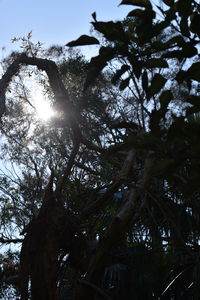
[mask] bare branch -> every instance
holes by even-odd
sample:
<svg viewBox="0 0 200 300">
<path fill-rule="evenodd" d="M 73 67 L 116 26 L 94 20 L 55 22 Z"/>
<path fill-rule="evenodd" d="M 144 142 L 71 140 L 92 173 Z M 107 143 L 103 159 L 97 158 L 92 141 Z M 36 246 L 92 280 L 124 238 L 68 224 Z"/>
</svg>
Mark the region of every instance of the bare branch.
<svg viewBox="0 0 200 300">
<path fill-rule="evenodd" d="M 4 244 L 8 244 L 15 243 L 13 244 L 22 243 L 24 239 L 19 239 L 21 238 L 15 239 L 10 239 L 2 237 L 0 237 L 0 243 Z"/>
</svg>

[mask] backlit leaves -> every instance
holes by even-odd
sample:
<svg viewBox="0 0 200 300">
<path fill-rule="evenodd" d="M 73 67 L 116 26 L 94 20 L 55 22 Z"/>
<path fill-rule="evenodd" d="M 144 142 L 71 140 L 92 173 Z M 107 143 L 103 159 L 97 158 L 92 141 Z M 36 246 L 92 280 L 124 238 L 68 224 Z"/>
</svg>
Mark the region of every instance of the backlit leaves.
<svg viewBox="0 0 200 300">
<path fill-rule="evenodd" d="M 92 22 L 93 25 L 96 30 L 104 35 L 105 38 L 111 41 L 115 41 L 117 40 L 128 43 L 129 41 L 128 37 L 124 31 L 123 27 L 121 23 L 122 22 L 115 22 L 109 21 L 111 22 Z"/>
<path fill-rule="evenodd" d="M 121 91 L 128 87 L 129 85 L 130 77 L 127 78 L 121 81 L 119 88 Z"/>
<path fill-rule="evenodd" d="M 130 66 L 128 65 L 122 65 L 122 67 L 118 70 L 117 71 L 115 74 L 112 79 L 112 83 L 115 84 L 116 84 L 118 80 L 119 80 L 122 75 L 130 69 Z"/>
<path fill-rule="evenodd" d="M 191 80 L 195 80 L 199 82 L 200 82 L 200 62 L 196 62 L 198 63 L 193 63 L 190 68 L 186 71 L 181 70 L 177 75 L 176 78 L 177 81 L 180 82 Z"/>
<path fill-rule="evenodd" d="M 88 87 L 89 86 L 94 83 L 94 82 L 100 73 L 107 64 L 107 62 L 111 60 L 115 55 L 116 51 L 114 48 L 110 47 L 101 47 L 99 51 L 99 55 L 95 57 L 92 58 L 89 65 L 89 69 L 87 75 L 84 87 L 84 89 L 85 91 Z"/>
<path fill-rule="evenodd" d="M 70 42 L 65 45 L 69 47 L 81 46 L 90 45 L 99 44 L 99 42 L 96 38 L 86 35 L 81 35 L 78 39 Z"/>
<path fill-rule="evenodd" d="M 158 94 L 160 91 L 164 86 L 167 80 L 167 79 L 164 78 L 161 74 L 157 73 L 156 73 L 153 78 L 150 86 L 148 89 L 148 94 L 147 92 L 148 98 L 149 99 L 156 94 Z"/>
<path fill-rule="evenodd" d="M 169 90 L 165 90 L 165 92 L 164 90 L 160 96 L 160 99 L 161 109 L 164 110 L 166 109 L 170 101 L 172 100 L 173 96 L 172 92 Z"/>
<path fill-rule="evenodd" d="M 124 0 L 119 4 L 121 5 L 125 5 L 123 4 L 128 5 L 132 5 L 144 7 L 149 8 L 153 7 L 152 6 L 149 0 Z"/>
<path fill-rule="evenodd" d="M 174 4 L 174 0 L 163 0 L 164 3 L 169 6 L 173 6 Z"/>
<path fill-rule="evenodd" d="M 158 58 L 153 58 L 151 59 L 147 62 L 146 67 L 151 69 L 152 68 L 167 68 L 169 67 L 167 62 L 165 60 Z"/>
<path fill-rule="evenodd" d="M 196 33 L 200 38 L 200 14 L 199 14 L 195 12 L 195 14 L 194 12 L 191 16 L 191 21 L 190 30 L 194 33 Z"/>
<path fill-rule="evenodd" d="M 132 11 L 128 13 L 127 17 L 140 17 L 144 15 L 145 11 L 141 9 L 134 9 L 136 10 L 132 10 Z"/>
</svg>

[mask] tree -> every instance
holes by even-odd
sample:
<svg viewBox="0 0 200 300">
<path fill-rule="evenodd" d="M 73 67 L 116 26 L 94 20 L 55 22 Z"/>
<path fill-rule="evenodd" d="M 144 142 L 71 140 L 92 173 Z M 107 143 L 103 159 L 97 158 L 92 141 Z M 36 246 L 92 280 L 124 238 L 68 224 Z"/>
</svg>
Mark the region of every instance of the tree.
<svg viewBox="0 0 200 300">
<path fill-rule="evenodd" d="M 56 63 L 51 60 L 39 58 L 29 52 L 16 55 L 0 81 L 1 116 L 5 111 L 5 94 L 12 79 L 18 72 L 22 65 L 30 65 L 46 72 L 49 84 L 49 93 L 54 95 L 54 105 L 60 115 L 60 121 L 55 123 L 59 128 L 53 128 L 51 134 L 47 133 L 47 127 L 41 134 L 47 142 L 45 146 L 50 151 L 50 178 L 44 192 L 46 176 L 41 173 L 39 190 L 41 200 L 37 204 L 37 214 L 32 213 L 29 225 L 25 228 L 20 257 L 20 277 L 21 299 L 28 299 L 28 286 L 30 277 L 32 299 L 58 299 L 60 290 L 69 296 L 72 288 L 74 299 L 95 299 L 99 297 L 107 299 L 131 298 L 140 299 L 198 299 L 199 295 L 199 172 L 199 146 L 197 142 L 199 135 L 199 105 L 198 84 L 200 80 L 198 54 L 199 34 L 199 4 L 192 0 L 163 1 L 164 5 L 156 8 L 149 1 L 123 0 L 122 5 L 140 6 L 131 11 L 125 21 L 99 22 L 93 13 L 93 28 L 102 34 L 107 43 L 100 47 L 99 55 L 91 59 L 89 66 L 79 61 L 75 60 L 79 67 L 88 68 L 83 92 L 74 89 L 68 92 L 66 87 L 72 75 L 65 73 L 69 68 L 69 62 Z M 96 38 L 84 36 L 68 44 L 70 47 L 79 45 L 99 43 Z M 26 165 L 24 180 L 35 192 L 38 183 L 30 180 L 32 174 Z M 118 69 L 113 77 L 106 68 L 109 63 Z M 175 61 L 179 61 L 179 66 L 171 75 L 170 64 Z M 180 85 L 185 97 L 174 92 L 174 88 Z M 40 163 L 35 155 L 32 162 L 35 167 L 35 174 Z M 3 188 L 8 192 L 8 182 L 2 179 Z M 176 102 L 182 100 L 181 110 L 177 112 Z M 110 76 L 116 87 L 112 87 L 107 83 Z M 56 154 L 55 162 L 61 161 L 61 165 L 51 162 Z M 126 95 L 127 90 L 132 91 L 132 97 Z M 54 140 L 60 141 L 56 150 Z M 158 19 L 156 10 L 163 16 Z M 99 105 L 95 106 L 94 99 L 98 100 Z M 26 190 L 26 194 L 31 198 L 32 194 Z M 16 110 L 22 117 L 24 112 Z M 101 83 L 104 87 L 100 93 Z M 99 80 L 98 84 L 94 84 L 95 80 Z M 119 86 L 120 94 L 116 92 Z M 87 137 L 91 134 L 92 140 Z M 167 32 L 173 32 L 172 36 Z"/>
</svg>

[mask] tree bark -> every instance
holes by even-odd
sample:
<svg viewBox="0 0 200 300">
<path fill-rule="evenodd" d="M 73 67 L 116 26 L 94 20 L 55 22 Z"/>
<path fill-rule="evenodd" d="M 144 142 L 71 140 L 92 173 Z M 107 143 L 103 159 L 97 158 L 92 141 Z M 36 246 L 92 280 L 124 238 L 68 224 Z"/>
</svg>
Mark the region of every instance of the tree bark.
<svg viewBox="0 0 200 300">
<path fill-rule="evenodd" d="M 79 232 L 79 226 L 66 210 L 63 205 L 58 196 L 59 195 L 52 190 L 52 179 L 48 185 L 38 216 L 32 223 L 22 246 L 21 253 L 21 267 L 22 265 L 21 274 L 21 300 L 28 300 L 28 294 L 27 289 L 29 276 L 30 276 L 31 288 L 31 300 L 54 300 L 58 299 L 58 290 L 57 285 L 59 266 L 59 257 L 61 249 L 67 253 L 71 252 L 70 244 L 77 232 Z"/>
</svg>

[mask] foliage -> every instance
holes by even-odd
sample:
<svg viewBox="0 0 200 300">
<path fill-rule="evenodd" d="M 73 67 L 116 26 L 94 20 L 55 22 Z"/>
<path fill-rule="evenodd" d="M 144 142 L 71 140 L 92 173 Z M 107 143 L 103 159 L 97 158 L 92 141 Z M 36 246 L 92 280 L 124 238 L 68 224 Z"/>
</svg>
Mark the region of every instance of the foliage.
<svg viewBox="0 0 200 300">
<path fill-rule="evenodd" d="M 92 26 L 99 33 L 94 37 L 84 35 L 67 45 L 71 47 L 92 44 L 100 44 L 99 54 L 88 63 L 78 52 L 68 52 L 61 47 L 54 46 L 46 52 L 30 43 L 30 36 L 22 41 L 26 54 L 14 54 L 5 62 L 10 66 L 0 82 L 1 91 L 0 98 L 4 102 L 6 86 L 14 90 L 10 98 L 7 94 L 7 115 L 2 116 L 2 158 L 7 153 L 7 158 L 17 171 L 15 175 L 1 174 L 1 200 L 2 230 L 9 230 L 9 236 L 2 236 L 2 243 L 14 242 L 12 228 L 16 226 L 23 237 L 20 259 L 21 272 L 19 277 L 22 299 L 26 299 L 30 291 L 32 299 L 56 299 L 59 290 L 60 297 L 80 299 L 96 299 L 100 297 L 107 299 L 199 299 L 199 244 L 200 232 L 199 189 L 200 147 L 198 142 L 200 130 L 199 123 L 199 77 L 199 4 L 193 0 L 163 0 L 158 7 L 148 0 L 126 0 L 119 4 L 134 7 L 123 21 L 98 22 L 94 12 Z M 31 99 L 24 81 L 30 73 L 37 78 L 57 113 L 57 117 L 46 125 L 34 118 L 34 107 L 30 108 Z M 40 78 L 39 71 L 33 71 L 33 65 L 46 72 Z M 18 73 L 18 80 L 10 82 L 12 77 Z M 18 69 L 22 65 L 32 65 L 27 68 Z M 103 37 L 102 41 L 97 40 L 99 35 Z M 48 60 L 40 59 L 45 54 Z M 29 291 L 29 278 L 32 287 Z M 56 64 L 49 59 L 55 58 Z"/>
</svg>

